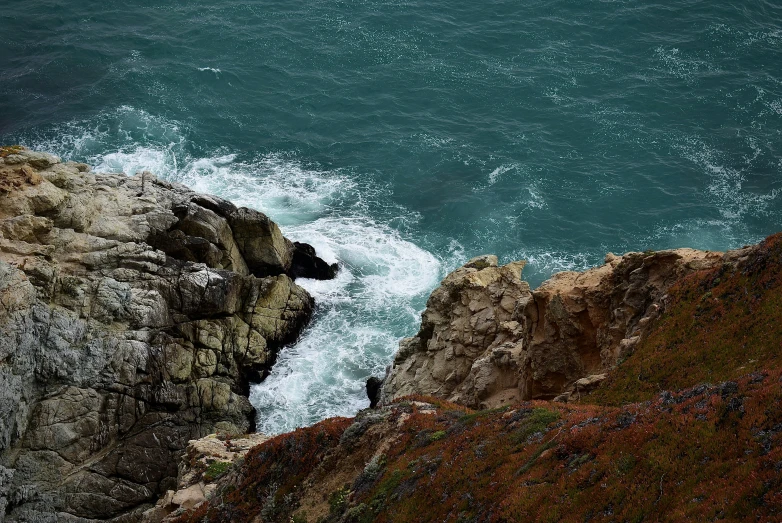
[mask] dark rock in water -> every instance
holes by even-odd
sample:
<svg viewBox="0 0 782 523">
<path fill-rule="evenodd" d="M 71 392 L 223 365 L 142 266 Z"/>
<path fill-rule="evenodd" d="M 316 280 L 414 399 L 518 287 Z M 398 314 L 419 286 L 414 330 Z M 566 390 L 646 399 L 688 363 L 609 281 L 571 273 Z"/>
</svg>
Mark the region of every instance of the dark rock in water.
<svg viewBox="0 0 782 523">
<path fill-rule="evenodd" d="M 314 247 L 308 244 L 299 242 L 294 242 L 293 258 L 290 269 L 287 273 L 293 278 L 310 278 L 322 280 L 332 279 L 336 276 L 338 269 L 337 263 L 329 264 L 317 256 Z"/>
<path fill-rule="evenodd" d="M 366 389 L 367 395 L 370 400 L 370 408 L 375 408 L 379 402 L 380 398 L 380 394 L 381 390 L 384 380 L 373 376 L 367 380 L 366 385 Z"/>
<path fill-rule="evenodd" d="M 0 517 L 16 521 L 135 521 L 166 491 L 177 487 L 178 462 L 189 441 L 217 431 L 238 435 L 253 430 L 255 413 L 247 398 L 249 383 L 263 377 L 281 346 L 294 340 L 310 317 L 313 303 L 307 292 L 292 281 L 290 272 L 294 246 L 264 214 L 157 179 L 150 172 L 132 177 L 90 173 L 80 164 L 62 163 L 55 157 L 18 148 L 13 155 L 0 159 Z"/>
</svg>

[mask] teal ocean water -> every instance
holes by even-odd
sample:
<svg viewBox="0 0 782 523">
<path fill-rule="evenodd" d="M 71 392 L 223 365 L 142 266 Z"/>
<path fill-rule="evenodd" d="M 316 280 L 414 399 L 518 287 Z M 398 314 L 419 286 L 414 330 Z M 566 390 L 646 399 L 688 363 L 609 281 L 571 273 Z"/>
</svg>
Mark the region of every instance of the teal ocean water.
<svg viewBox="0 0 782 523">
<path fill-rule="evenodd" d="M 332 0 L 150 2 L 5 0 L 0 18 L 0 143 L 19 143 L 92 164 L 97 170 L 132 174 L 143 169 L 267 212 L 293 240 L 312 242 L 323 256 L 343 268 L 332 282 L 302 281 L 319 302 L 315 320 L 298 343 L 284 351 L 271 377 L 251 391 L 262 431 L 277 433 L 333 415 L 350 415 L 367 404 L 362 387 L 369 374 L 382 375 L 401 337 L 415 333 L 427 295 L 446 272 L 478 253 L 497 253 L 503 261 L 527 258 L 526 278 L 535 286 L 557 270 L 580 269 L 600 263 L 605 253 L 685 246 L 721 250 L 755 242 L 782 227 L 782 2 L 774 1 L 504 0 L 484 2 Z"/>
</svg>

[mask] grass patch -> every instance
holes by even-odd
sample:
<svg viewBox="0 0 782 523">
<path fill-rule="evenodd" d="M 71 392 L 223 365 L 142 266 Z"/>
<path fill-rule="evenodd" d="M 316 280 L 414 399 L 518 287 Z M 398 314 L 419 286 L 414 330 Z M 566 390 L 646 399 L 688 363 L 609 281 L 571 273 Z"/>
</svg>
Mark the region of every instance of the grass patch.
<svg viewBox="0 0 782 523">
<path fill-rule="evenodd" d="M 205 481 L 213 481 L 218 478 L 222 476 L 230 469 L 232 465 L 230 462 L 218 461 L 214 461 L 208 466 L 203 475 Z"/>
<path fill-rule="evenodd" d="M 560 419 L 560 414 L 559 412 L 543 408 L 534 408 L 526 415 L 519 420 L 519 424 L 513 435 L 513 443 L 520 444 L 526 443 L 531 436 L 537 433 L 544 433 L 549 425 Z"/>
<path fill-rule="evenodd" d="M 446 431 L 442 430 L 440 430 L 430 434 L 429 438 L 431 442 L 434 442 L 439 440 L 445 437 L 446 435 Z"/>
<path fill-rule="evenodd" d="M 23 151 L 25 149 L 21 146 L 17 145 L 13 145 L 9 146 L 4 146 L 0 147 L 0 158 L 4 158 L 8 156 L 13 154 L 17 154 Z"/>
</svg>

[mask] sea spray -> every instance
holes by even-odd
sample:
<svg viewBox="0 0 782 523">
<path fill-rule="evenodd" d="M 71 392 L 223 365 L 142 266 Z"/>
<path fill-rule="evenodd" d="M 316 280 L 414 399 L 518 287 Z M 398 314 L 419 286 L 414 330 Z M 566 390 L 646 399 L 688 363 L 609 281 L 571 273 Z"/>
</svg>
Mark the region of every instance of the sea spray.
<svg viewBox="0 0 782 523">
<path fill-rule="evenodd" d="M 365 186 L 359 177 L 306 165 L 288 153 L 270 153 L 239 162 L 239 155 L 225 151 L 198 158 L 189 152 L 181 123 L 158 118 L 126 106 L 93 120 L 66 124 L 55 140 L 39 141 L 33 146 L 53 151 L 67 158 L 87 158 L 96 172 L 123 172 L 130 175 L 147 170 L 169 180 L 183 183 L 195 190 L 224 197 L 237 205 L 259 209 L 278 222 L 287 238 L 312 244 L 322 258 L 341 267 L 336 279 L 324 281 L 301 279 L 296 282 L 308 290 L 317 301 L 314 319 L 296 343 L 282 350 L 267 380 L 251 388 L 250 400 L 258 411 L 257 430 L 274 435 L 336 415 L 349 416 L 369 404 L 363 387 L 367 377 L 383 375 L 402 337 L 415 333 L 426 298 L 443 274 L 440 259 L 404 238 L 400 232 L 367 216 L 382 198 L 383 186 Z M 388 211 L 398 224 L 416 220 L 416 216 L 398 205 Z"/>
</svg>

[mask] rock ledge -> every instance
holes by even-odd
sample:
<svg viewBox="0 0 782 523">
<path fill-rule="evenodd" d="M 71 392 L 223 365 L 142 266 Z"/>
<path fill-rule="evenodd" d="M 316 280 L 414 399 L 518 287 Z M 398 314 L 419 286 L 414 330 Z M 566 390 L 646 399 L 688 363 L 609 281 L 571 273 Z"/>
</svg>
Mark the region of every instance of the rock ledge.
<svg viewBox="0 0 782 523">
<path fill-rule="evenodd" d="M 432 395 L 473 408 L 492 408 L 532 399 L 555 399 L 566 402 L 572 393 L 585 392 L 597 385 L 618 362 L 632 353 L 645 328 L 665 310 L 666 292 L 679 278 L 695 271 L 712 267 L 740 257 L 743 251 L 724 253 L 677 249 L 652 252 L 631 252 L 623 256 L 607 255 L 604 265 L 581 272 L 560 272 L 533 291 L 520 277 L 523 261 L 499 266 L 495 256 L 482 256 L 469 261 L 446 277 L 430 297 L 417 335 L 403 340 L 385 379 L 380 394 L 380 404 L 411 394 Z"/>
</svg>

